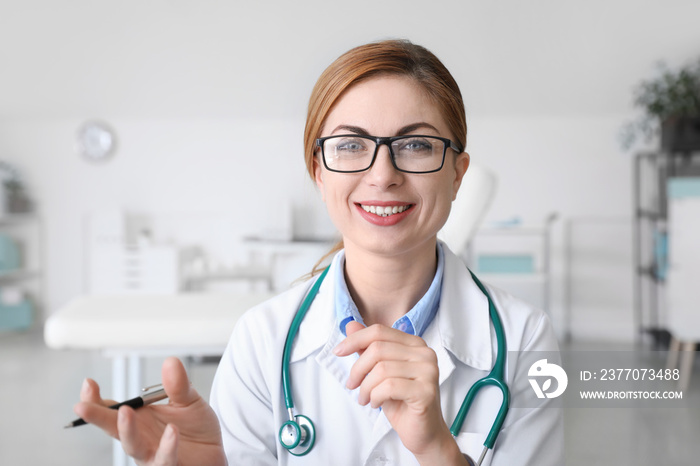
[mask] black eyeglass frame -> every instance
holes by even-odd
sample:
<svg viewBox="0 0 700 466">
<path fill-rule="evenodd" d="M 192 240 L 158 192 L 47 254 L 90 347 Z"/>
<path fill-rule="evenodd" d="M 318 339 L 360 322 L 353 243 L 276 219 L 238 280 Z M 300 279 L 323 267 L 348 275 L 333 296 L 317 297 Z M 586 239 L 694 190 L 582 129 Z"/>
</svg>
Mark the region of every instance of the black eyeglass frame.
<svg viewBox="0 0 700 466">
<path fill-rule="evenodd" d="M 398 171 L 406 173 L 419 174 L 425 174 L 438 172 L 443 168 L 447 149 L 450 148 L 458 154 L 464 152 L 454 142 L 447 138 L 430 135 L 416 135 L 412 134 L 408 135 L 392 137 L 378 137 L 366 135 L 350 134 L 328 136 L 316 139 L 316 147 L 320 147 L 322 155 L 323 164 L 328 171 L 339 173 L 360 173 L 368 170 L 374 165 L 380 145 L 387 145 L 393 167 Z M 412 138 L 419 138 L 421 137 L 437 139 L 443 142 L 443 149 L 442 160 L 439 168 L 428 171 L 411 171 L 402 169 L 397 166 L 395 160 L 395 155 L 391 145 L 394 141 Z M 365 169 L 347 171 L 334 169 L 330 168 L 327 163 L 325 157 L 324 144 L 326 140 L 341 137 L 355 137 L 370 140 L 376 143 L 374 154 L 370 163 Z"/>
</svg>

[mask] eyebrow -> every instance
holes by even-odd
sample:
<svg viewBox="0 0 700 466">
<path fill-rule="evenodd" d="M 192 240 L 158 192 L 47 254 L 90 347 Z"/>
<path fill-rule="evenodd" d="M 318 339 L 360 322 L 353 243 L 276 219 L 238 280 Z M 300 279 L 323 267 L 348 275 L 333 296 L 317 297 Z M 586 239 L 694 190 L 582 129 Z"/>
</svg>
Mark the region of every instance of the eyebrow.
<svg viewBox="0 0 700 466">
<path fill-rule="evenodd" d="M 412 133 L 418 129 L 424 128 L 431 129 L 439 134 L 439 131 L 432 125 L 426 122 L 420 122 L 412 124 L 403 127 L 397 131 L 396 135 L 401 136 Z M 364 136 L 370 136 L 369 132 L 365 129 L 361 127 L 351 125 L 347 125 L 341 124 L 336 127 L 331 134 L 334 134 L 340 130 L 347 131 L 356 134 Z"/>
</svg>

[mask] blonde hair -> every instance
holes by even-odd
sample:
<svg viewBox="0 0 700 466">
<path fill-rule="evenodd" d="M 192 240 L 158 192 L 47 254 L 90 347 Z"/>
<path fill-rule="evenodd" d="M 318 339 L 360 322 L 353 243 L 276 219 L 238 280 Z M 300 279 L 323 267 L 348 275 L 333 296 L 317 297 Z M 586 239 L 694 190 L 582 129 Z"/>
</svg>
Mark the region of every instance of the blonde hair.
<svg viewBox="0 0 700 466">
<path fill-rule="evenodd" d="M 327 117 L 334 105 L 349 88 L 358 83 L 382 75 L 407 76 L 419 84 L 438 107 L 453 137 L 462 150 L 466 147 L 467 129 L 465 110 L 461 92 L 456 82 L 448 70 L 436 56 L 424 47 L 414 44 L 407 40 L 386 40 L 363 45 L 352 49 L 340 56 L 321 74 L 312 91 L 309 102 L 304 137 L 305 162 L 310 177 L 314 180 L 314 159 L 316 152 L 316 139 L 320 137 Z M 316 263 L 310 275 L 312 276 L 320 272 L 325 261 L 344 247 L 341 239 L 333 248 Z"/>
</svg>

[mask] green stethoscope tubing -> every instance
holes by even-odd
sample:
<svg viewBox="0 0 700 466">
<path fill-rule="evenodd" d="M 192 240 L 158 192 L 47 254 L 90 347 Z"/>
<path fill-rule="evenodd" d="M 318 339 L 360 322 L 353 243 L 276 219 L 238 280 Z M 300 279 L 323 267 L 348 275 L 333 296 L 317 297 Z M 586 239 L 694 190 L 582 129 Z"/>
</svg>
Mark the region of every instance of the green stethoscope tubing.
<svg viewBox="0 0 700 466">
<path fill-rule="evenodd" d="M 330 267 L 326 267 L 307 294 L 302 304 L 296 314 L 289 329 L 285 343 L 282 367 L 282 381 L 285 403 L 289 416 L 289 420 L 282 425 L 278 436 L 281 444 L 292 454 L 296 456 L 302 456 L 308 453 L 312 449 L 315 442 L 315 429 L 312 421 L 307 417 L 302 415 L 294 416 L 293 413 L 294 404 L 292 396 L 291 383 L 291 375 L 289 365 L 293 342 L 297 334 L 302 321 L 316 296 L 323 281 Z M 283 432 L 287 426 L 295 431 L 296 437 L 291 444 L 284 443 Z M 302 430 L 305 426 L 301 426 L 297 418 L 301 418 L 306 424 L 308 428 L 306 432 L 307 438 L 302 441 Z"/>
<path fill-rule="evenodd" d="M 329 265 L 320 275 L 308 293 L 305 299 L 296 314 L 289 329 L 284 348 L 282 370 L 282 379 L 285 402 L 287 409 L 294 409 L 294 404 L 291 391 L 291 377 L 289 367 L 289 362 L 291 358 L 291 351 L 292 345 L 302 321 L 316 296 L 321 285 L 330 267 Z"/>
<path fill-rule="evenodd" d="M 470 388 L 450 429 L 453 436 L 457 436 L 462 426 L 471 405 L 478 391 L 482 388 L 490 385 L 498 387 L 502 394 L 502 403 L 484 444 L 485 448 L 492 449 L 499 434 L 508 411 L 510 399 L 510 393 L 504 379 L 505 369 L 506 344 L 503 326 L 491 296 L 477 277 L 469 270 L 472 277 L 479 288 L 486 296 L 488 300 L 490 317 L 494 327 L 497 343 L 497 352 L 496 361 L 490 373 L 478 381 Z"/>
<path fill-rule="evenodd" d="M 478 381 L 470 388 L 450 429 L 452 435 L 456 437 L 460 431 L 471 405 L 477 393 L 481 388 L 491 385 L 499 388 L 502 394 L 502 404 L 484 444 L 485 448 L 492 449 L 504 422 L 509 406 L 510 394 L 504 378 L 505 370 L 506 342 L 504 329 L 493 301 L 487 290 L 473 273 L 469 271 L 474 281 L 487 298 L 489 306 L 489 314 L 494 327 L 497 343 L 497 350 L 496 361 L 490 373 Z M 316 296 L 323 281 L 330 267 L 327 267 L 318 278 L 306 296 L 295 316 L 288 332 L 284 349 L 282 365 L 282 381 L 285 404 L 290 416 L 290 420 L 284 423 L 280 430 L 280 441 L 291 453 L 301 457 L 310 451 L 315 440 L 315 434 L 311 420 L 307 416 L 297 415 L 310 423 L 311 431 L 311 438 L 304 441 L 307 445 L 303 452 L 297 454 L 291 450 L 300 446 L 300 438 L 292 445 L 286 445 L 282 439 L 282 432 L 285 426 L 291 425 L 294 430 L 300 433 L 301 429 L 297 423 L 292 413 L 294 406 L 291 387 L 290 363 L 292 346 L 302 321 Z"/>
</svg>

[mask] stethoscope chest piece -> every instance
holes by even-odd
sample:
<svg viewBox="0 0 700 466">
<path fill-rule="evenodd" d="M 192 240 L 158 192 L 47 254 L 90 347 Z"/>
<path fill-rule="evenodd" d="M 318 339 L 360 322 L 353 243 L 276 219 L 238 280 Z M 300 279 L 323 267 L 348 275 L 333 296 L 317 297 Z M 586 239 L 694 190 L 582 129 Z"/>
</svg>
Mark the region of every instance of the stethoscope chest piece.
<svg viewBox="0 0 700 466">
<path fill-rule="evenodd" d="M 315 442 L 315 428 L 313 422 L 307 417 L 303 415 L 296 415 L 293 420 L 286 421 L 281 427 L 279 433 L 279 439 L 282 446 L 295 456 L 302 456 L 308 453 L 312 448 Z"/>
</svg>

